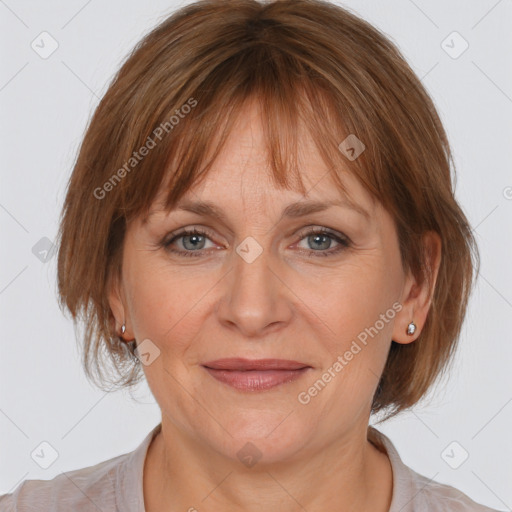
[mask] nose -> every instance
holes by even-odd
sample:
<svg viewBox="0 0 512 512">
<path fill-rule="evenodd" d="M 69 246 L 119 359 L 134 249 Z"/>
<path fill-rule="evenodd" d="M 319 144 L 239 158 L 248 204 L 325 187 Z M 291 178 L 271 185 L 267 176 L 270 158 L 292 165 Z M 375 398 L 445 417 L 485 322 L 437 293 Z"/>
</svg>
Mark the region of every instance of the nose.
<svg viewBox="0 0 512 512">
<path fill-rule="evenodd" d="M 236 329 L 241 336 L 248 338 L 260 338 L 285 326 L 289 323 L 293 315 L 293 294 L 286 283 L 278 261 L 273 258 L 269 249 L 264 249 L 254 260 L 247 258 L 242 246 L 240 252 L 233 252 L 233 267 L 223 281 L 224 285 L 223 294 L 217 310 L 220 322 L 231 329 Z M 248 253 L 255 250 L 253 245 Z"/>
</svg>

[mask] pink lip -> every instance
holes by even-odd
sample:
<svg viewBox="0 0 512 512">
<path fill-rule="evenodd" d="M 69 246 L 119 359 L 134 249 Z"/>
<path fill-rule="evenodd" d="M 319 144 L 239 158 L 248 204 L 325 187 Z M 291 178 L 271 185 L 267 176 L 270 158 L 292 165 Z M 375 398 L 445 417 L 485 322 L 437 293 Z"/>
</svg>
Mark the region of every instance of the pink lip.
<svg viewBox="0 0 512 512">
<path fill-rule="evenodd" d="M 221 370 L 238 370 L 242 371 L 251 370 L 296 370 L 310 366 L 308 365 L 297 361 L 280 359 L 259 359 L 229 358 L 225 358 L 203 363 L 203 366 L 214 369 Z"/>
<path fill-rule="evenodd" d="M 300 377 L 311 368 L 309 365 L 295 361 L 275 359 L 269 359 L 251 360 L 240 358 L 229 358 L 208 362 L 203 365 L 212 377 L 239 390 L 252 391 L 266 390 L 285 383 L 294 381 Z"/>
</svg>

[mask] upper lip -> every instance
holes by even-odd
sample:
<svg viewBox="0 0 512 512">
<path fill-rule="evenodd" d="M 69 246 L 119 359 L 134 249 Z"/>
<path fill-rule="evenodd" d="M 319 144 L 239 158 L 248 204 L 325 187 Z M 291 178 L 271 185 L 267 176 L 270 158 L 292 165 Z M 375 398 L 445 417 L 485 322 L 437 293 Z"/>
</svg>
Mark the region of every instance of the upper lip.
<svg viewBox="0 0 512 512">
<path fill-rule="evenodd" d="M 241 371 L 256 370 L 296 370 L 308 367 L 310 366 L 298 361 L 279 359 L 256 359 L 234 358 L 225 358 L 204 363 L 203 366 L 213 369 L 224 370 L 237 370 Z"/>
</svg>

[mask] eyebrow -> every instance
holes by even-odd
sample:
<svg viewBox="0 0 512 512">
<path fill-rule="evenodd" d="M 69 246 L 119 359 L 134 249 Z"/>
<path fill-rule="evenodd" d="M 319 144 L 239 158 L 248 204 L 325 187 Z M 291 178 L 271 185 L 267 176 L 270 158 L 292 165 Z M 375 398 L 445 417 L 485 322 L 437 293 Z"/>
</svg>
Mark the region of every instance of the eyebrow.
<svg viewBox="0 0 512 512">
<path fill-rule="evenodd" d="M 341 198 L 336 200 L 320 202 L 318 201 L 301 201 L 290 204 L 283 211 L 279 220 L 280 221 L 285 218 L 298 218 L 326 210 L 333 206 L 337 206 L 350 209 L 362 216 L 369 221 L 371 217 L 367 210 L 347 198 Z M 179 210 L 194 213 L 198 215 L 210 217 L 226 223 L 227 219 L 225 213 L 213 203 L 209 201 L 185 201 L 170 212 Z M 153 215 L 162 210 L 153 210 L 148 214 L 147 221 Z"/>
</svg>

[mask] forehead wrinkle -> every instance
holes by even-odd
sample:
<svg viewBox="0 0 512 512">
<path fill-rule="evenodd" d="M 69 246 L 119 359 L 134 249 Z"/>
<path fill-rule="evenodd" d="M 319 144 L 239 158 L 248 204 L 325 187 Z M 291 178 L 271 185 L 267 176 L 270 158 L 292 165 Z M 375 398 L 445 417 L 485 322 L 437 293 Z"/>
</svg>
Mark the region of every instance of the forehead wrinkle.
<svg viewBox="0 0 512 512">
<path fill-rule="evenodd" d="M 371 218 L 370 213 L 361 206 L 351 201 L 347 197 L 326 201 L 318 201 L 302 200 L 292 203 L 285 207 L 278 221 L 280 221 L 286 218 L 298 218 L 326 210 L 333 206 L 341 207 L 352 210 L 362 216 L 367 220 Z M 213 218 L 223 223 L 227 223 L 228 219 L 226 213 L 220 208 L 212 202 L 207 201 L 184 201 L 171 211 L 185 211 L 196 214 L 200 216 Z M 148 216 L 148 219 L 155 214 L 164 210 L 152 210 Z"/>
<path fill-rule="evenodd" d="M 374 211 L 375 202 L 369 203 L 370 209 L 367 209 L 356 201 L 352 199 L 347 190 L 336 187 L 340 196 L 336 198 L 323 199 L 319 198 L 315 199 L 307 199 L 307 193 L 299 199 L 285 207 L 278 220 L 279 223 L 285 218 L 297 218 L 318 212 L 323 211 L 332 206 L 338 206 L 352 210 L 364 218 L 366 221 L 371 222 Z M 219 206 L 212 201 L 207 199 L 203 200 L 198 199 L 194 200 L 187 198 L 182 198 L 177 204 L 170 209 L 163 208 L 162 206 L 149 210 L 148 214 L 143 221 L 143 225 L 147 223 L 151 217 L 159 213 L 171 213 L 177 211 L 187 211 L 198 215 L 215 219 L 227 225 L 228 218 L 227 213 Z M 262 211 L 267 211 L 264 207 Z M 243 193 L 240 197 L 244 198 Z"/>
</svg>

